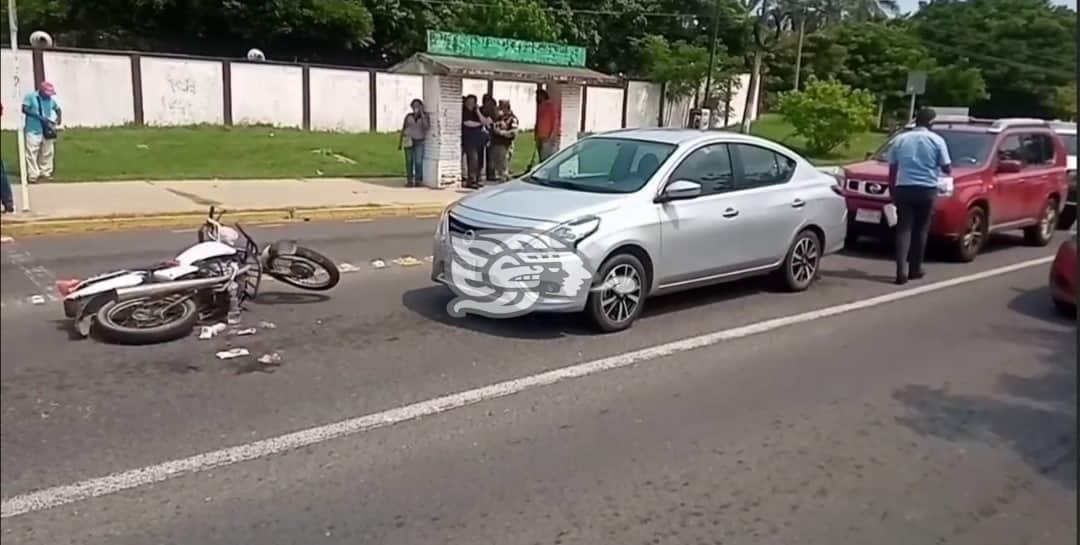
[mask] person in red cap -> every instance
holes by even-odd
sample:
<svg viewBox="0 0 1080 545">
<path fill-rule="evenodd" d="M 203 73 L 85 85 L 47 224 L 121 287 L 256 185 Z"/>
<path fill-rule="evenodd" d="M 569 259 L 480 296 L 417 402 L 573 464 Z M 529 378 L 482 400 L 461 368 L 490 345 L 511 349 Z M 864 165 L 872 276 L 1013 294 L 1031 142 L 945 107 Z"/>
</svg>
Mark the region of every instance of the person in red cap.
<svg viewBox="0 0 1080 545">
<path fill-rule="evenodd" d="M 55 144 L 58 129 L 62 119 L 62 111 L 55 97 L 56 93 L 53 85 L 46 81 L 41 83 L 36 91 L 27 95 L 22 106 L 22 111 L 26 117 L 25 123 L 27 178 L 30 183 L 35 183 L 40 180 L 47 181 L 52 178 L 54 166 Z"/>
</svg>

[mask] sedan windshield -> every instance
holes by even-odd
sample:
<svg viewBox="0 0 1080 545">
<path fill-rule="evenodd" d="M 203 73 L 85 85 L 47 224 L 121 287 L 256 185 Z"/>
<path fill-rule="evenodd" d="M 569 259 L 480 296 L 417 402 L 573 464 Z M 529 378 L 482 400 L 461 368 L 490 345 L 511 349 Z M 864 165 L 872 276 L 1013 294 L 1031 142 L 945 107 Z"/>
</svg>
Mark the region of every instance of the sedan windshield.
<svg viewBox="0 0 1080 545">
<path fill-rule="evenodd" d="M 933 131 L 944 139 L 954 166 L 959 167 L 968 167 L 981 166 L 988 160 L 993 142 L 993 135 L 983 132 L 951 130 L 935 130 Z M 888 152 L 895 139 L 895 137 L 881 147 L 873 159 L 880 162 L 888 162 Z"/>
<path fill-rule="evenodd" d="M 675 146 L 671 144 L 623 138 L 591 137 L 580 141 L 555 155 L 524 179 L 529 183 L 578 191 L 601 193 L 632 193 L 640 190 L 674 151 Z"/>
</svg>

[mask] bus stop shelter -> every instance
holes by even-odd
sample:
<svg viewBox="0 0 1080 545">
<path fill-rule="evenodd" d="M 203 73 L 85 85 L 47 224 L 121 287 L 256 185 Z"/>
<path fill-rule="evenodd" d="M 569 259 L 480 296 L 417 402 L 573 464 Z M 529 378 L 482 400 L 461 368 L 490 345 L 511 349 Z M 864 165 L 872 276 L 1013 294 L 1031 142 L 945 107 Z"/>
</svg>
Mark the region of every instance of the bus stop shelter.
<svg viewBox="0 0 1080 545">
<path fill-rule="evenodd" d="M 583 87 L 587 85 L 615 86 L 621 83 L 619 79 L 584 67 L 585 49 L 577 47 L 428 31 L 428 52 L 417 53 L 391 68 L 390 72 L 423 76 L 423 99 L 432 124 L 426 144 L 423 165 L 425 185 L 436 188 L 458 183 L 462 179 L 461 142 L 463 79 L 474 79 L 531 82 L 544 87 L 560 113 L 560 124 L 557 131 L 557 142 L 559 149 L 569 146 L 577 140 L 581 115 Z"/>
</svg>

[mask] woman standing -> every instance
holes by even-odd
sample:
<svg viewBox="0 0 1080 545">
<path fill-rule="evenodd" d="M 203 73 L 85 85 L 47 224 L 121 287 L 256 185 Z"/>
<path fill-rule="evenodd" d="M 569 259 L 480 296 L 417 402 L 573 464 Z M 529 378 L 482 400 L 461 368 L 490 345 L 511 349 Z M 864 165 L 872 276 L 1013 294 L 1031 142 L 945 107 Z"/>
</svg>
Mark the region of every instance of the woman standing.
<svg viewBox="0 0 1080 545">
<path fill-rule="evenodd" d="M 399 142 L 399 150 L 404 148 L 406 168 L 407 187 L 418 187 L 423 185 L 423 161 L 426 137 L 430 129 L 430 122 L 422 101 L 415 98 L 411 103 L 411 111 L 405 116 Z"/>
<path fill-rule="evenodd" d="M 463 102 L 462 127 L 462 142 L 466 158 L 466 170 L 464 178 L 464 187 L 476 189 L 481 188 L 480 181 L 481 171 L 483 167 L 481 158 L 487 139 L 486 129 L 491 123 L 491 119 L 485 116 L 478 107 L 476 95 L 468 95 Z"/>
</svg>

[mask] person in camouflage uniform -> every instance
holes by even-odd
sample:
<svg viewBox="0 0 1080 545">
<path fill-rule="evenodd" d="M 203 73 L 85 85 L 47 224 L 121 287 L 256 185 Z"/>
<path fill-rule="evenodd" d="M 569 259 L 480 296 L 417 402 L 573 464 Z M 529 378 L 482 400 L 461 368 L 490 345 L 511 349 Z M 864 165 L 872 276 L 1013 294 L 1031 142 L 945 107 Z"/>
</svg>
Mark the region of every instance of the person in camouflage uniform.
<svg viewBox="0 0 1080 545">
<path fill-rule="evenodd" d="M 491 162 L 496 180 L 500 182 L 508 180 L 510 176 L 509 170 L 514 141 L 518 130 L 518 120 L 512 109 L 509 100 L 500 100 L 491 133 L 491 142 L 489 150 L 489 161 Z"/>
</svg>

